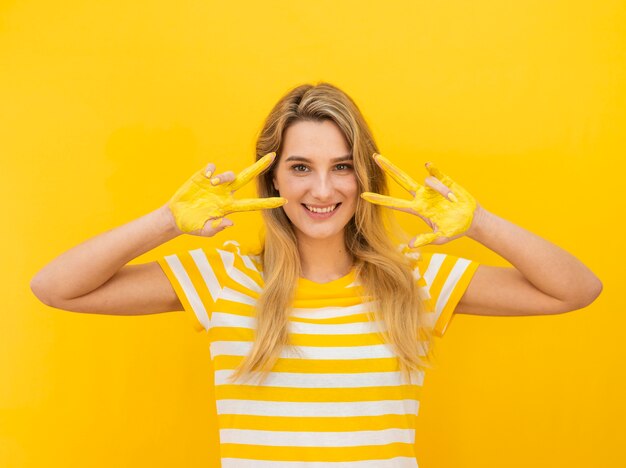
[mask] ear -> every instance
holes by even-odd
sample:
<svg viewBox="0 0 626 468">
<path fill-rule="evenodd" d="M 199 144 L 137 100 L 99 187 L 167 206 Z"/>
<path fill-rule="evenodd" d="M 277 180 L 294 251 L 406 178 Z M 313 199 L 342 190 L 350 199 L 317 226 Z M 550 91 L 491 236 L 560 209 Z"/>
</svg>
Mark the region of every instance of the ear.
<svg viewBox="0 0 626 468">
<path fill-rule="evenodd" d="M 272 180 L 274 188 L 274 189 L 278 191 L 279 190 L 277 184 L 276 179 L 274 176 Z"/>
</svg>

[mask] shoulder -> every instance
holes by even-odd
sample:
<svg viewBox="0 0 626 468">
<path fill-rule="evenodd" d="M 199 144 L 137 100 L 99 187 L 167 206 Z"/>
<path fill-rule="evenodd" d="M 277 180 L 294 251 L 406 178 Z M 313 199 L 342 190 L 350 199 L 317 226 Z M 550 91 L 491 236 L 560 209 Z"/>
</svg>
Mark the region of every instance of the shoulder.
<svg viewBox="0 0 626 468">
<path fill-rule="evenodd" d="M 464 269 L 468 266 L 473 265 L 477 265 L 476 261 L 444 252 L 417 250 L 409 249 L 406 244 L 400 244 L 398 247 L 413 269 L 417 269 L 424 274 L 429 270 L 433 275 L 440 271 L 448 271 L 456 269 Z"/>
<path fill-rule="evenodd" d="M 223 260 L 228 257 L 236 259 L 241 262 L 250 270 L 261 272 L 261 265 L 258 246 L 247 244 L 241 245 L 239 241 L 232 239 L 223 242 L 220 247 L 215 248 L 216 253 L 220 255 Z"/>
<path fill-rule="evenodd" d="M 190 271 L 198 270 L 204 275 L 209 274 L 226 275 L 234 268 L 241 267 L 246 270 L 250 270 L 255 272 L 259 271 L 258 264 L 258 256 L 254 255 L 255 250 L 253 246 L 242 246 L 236 239 L 228 239 L 217 244 L 207 244 L 200 246 L 166 255 L 162 261 L 172 265 L 180 265 L 180 267 Z"/>
</svg>

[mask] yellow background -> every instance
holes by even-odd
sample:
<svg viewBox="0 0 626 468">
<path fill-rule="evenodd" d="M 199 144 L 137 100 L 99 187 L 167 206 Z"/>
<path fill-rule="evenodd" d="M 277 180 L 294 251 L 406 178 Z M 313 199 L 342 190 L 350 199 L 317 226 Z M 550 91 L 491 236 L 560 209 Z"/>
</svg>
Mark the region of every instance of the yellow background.
<svg viewBox="0 0 626 468">
<path fill-rule="evenodd" d="M 205 467 L 218 465 L 210 359 L 206 334 L 195 334 L 184 317 L 175 313 L 136 317 L 116 317 L 71 313 L 46 307 L 35 298 L 28 285 L 36 272 L 54 257 L 89 238 L 130 221 L 161 206 L 192 173 L 213 160 L 219 171 L 238 171 L 252 163 L 255 138 L 267 113 L 280 96 L 295 85 L 323 80 L 339 86 L 355 99 L 371 126 L 382 153 L 422 181 L 428 175 L 422 163 L 431 160 L 470 191 L 486 209 L 532 231 L 570 251 L 592 269 L 605 283 L 601 297 L 587 309 L 557 316 L 499 318 L 457 315 L 438 346 L 438 367 L 427 376 L 416 438 L 420 468 L 624 467 L 625 326 L 623 282 L 624 138 L 626 127 L 626 4 L 622 1 L 464 1 L 334 2 L 329 0 L 264 2 L 44 1 L 0 2 L 0 132 L 2 221 L 3 297 L 7 300 L 0 321 L 0 467 Z M 212 239 L 184 235 L 136 259 L 143 263 L 183 249 L 224 242 L 229 237 L 255 242 L 260 214 L 241 213 L 230 216 L 236 226 Z M 464 238 L 429 248 L 495 265 L 508 265 L 505 260 L 474 241 Z M 428 231 L 422 220 L 400 212 L 401 223 L 413 233 Z M 254 196 L 252 184 L 238 191 L 240 197 Z M 394 195 L 406 195 L 393 183 Z"/>
</svg>

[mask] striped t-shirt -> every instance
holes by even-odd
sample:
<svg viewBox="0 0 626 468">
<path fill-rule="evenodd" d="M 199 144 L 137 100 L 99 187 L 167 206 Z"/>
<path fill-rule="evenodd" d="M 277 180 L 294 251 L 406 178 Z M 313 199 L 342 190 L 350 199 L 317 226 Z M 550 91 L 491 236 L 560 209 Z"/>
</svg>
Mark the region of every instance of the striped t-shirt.
<svg viewBox="0 0 626 468">
<path fill-rule="evenodd" d="M 373 303 L 362 301 L 362 289 L 356 279 L 354 267 L 345 277 L 321 284 L 300 277 L 289 321 L 291 347 L 285 348 L 263 384 L 237 380 L 232 384 L 226 379 L 249 352 L 254 338 L 255 318 L 254 305 L 264 285 L 258 257 L 242 252 L 238 243 L 232 240 L 224 243 L 221 248 L 199 248 L 158 259 L 196 331 L 207 331 L 213 367 L 222 464 L 222 468 L 417 468 L 414 448 L 415 430 L 423 372 L 413 371 L 409 383 L 401 371 L 397 358 L 378 332 L 385 328 L 373 318 Z M 435 335 L 443 336 L 459 301 L 478 266 L 477 262 L 444 254 L 423 252 L 411 255 L 415 262 L 414 274 Z"/>
</svg>

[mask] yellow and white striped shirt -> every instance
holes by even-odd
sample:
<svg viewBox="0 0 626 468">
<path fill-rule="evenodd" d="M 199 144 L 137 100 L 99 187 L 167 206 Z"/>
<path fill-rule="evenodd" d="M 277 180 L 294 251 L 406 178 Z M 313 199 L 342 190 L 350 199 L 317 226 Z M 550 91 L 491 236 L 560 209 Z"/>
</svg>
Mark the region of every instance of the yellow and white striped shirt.
<svg viewBox="0 0 626 468">
<path fill-rule="evenodd" d="M 227 378 L 249 352 L 254 338 L 255 318 L 254 306 L 264 284 L 258 257 L 241 252 L 239 244 L 231 239 L 220 248 L 200 248 L 163 257 L 158 260 L 177 294 L 194 329 L 208 332 L 213 365 L 222 462 L 222 468 L 417 468 L 417 462 L 414 450 L 415 424 L 419 405 L 419 394 L 424 378 L 423 372 L 413 371 L 409 383 L 400 370 L 399 361 L 378 332 L 385 328 L 373 318 L 373 302 L 362 302 L 362 290 L 352 270 L 344 277 L 322 284 L 300 278 L 289 321 L 292 347 L 285 347 L 266 381 L 261 384 L 247 382 L 230 384 Z M 477 262 L 444 254 L 423 252 L 418 257 L 414 274 L 429 314 L 435 335 L 443 336 L 459 301 L 478 266 Z"/>
</svg>

